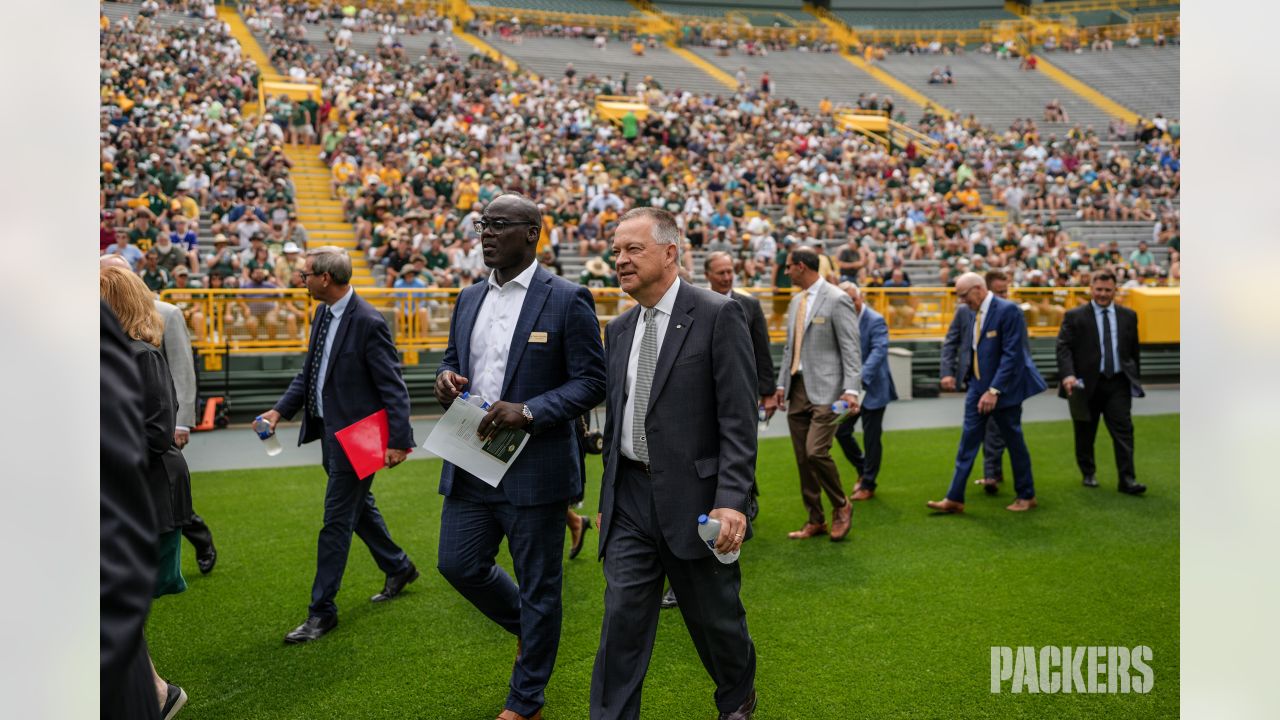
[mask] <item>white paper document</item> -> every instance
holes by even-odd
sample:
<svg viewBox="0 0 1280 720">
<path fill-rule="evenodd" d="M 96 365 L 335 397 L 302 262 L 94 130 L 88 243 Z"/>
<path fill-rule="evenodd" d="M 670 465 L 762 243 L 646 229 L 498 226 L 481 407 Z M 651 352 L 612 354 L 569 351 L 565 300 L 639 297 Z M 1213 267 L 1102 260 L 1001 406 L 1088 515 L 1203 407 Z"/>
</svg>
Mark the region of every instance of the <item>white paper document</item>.
<svg viewBox="0 0 1280 720">
<path fill-rule="evenodd" d="M 426 450 L 452 463 L 493 487 L 497 487 L 506 471 L 522 451 L 530 436 L 522 430 L 511 428 L 501 431 L 491 439 L 485 440 L 477 436 L 478 425 L 488 412 L 458 399 L 449 408 L 434 427 L 422 447 Z"/>
</svg>

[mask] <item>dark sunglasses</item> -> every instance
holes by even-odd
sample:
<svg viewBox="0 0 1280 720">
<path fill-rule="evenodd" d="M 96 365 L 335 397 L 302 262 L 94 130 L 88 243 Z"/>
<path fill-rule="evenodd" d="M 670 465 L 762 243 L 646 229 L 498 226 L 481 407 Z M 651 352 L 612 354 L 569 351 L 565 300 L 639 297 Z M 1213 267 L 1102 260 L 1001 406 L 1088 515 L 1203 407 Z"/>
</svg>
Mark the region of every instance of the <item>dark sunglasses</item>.
<svg viewBox="0 0 1280 720">
<path fill-rule="evenodd" d="M 503 219 L 481 219 L 473 223 L 473 227 L 477 232 L 482 233 L 487 229 L 492 228 L 495 233 L 500 233 L 504 231 L 509 227 L 520 225 L 535 225 L 530 221 L 511 221 Z"/>
</svg>

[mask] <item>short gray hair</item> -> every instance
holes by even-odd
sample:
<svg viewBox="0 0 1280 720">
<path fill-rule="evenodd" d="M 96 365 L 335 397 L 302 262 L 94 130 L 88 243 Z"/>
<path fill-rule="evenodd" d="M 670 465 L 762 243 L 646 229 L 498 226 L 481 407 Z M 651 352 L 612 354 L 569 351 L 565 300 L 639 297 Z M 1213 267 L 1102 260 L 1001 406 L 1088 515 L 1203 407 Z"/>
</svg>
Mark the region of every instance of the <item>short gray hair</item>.
<svg viewBox="0 0 1280 720">
<path fill-rule="evenodd" d="M 733 265 L 734 259 L 730 253 L 723 251 L 713 251 L 715 252 L 708 253 L 704 259 L 704 273 L 709 272 L 710 266 L 714 260 L 721 258 L 728 259 Z"/>
<path fill-rule="evenodd" d="M 673 214 L 660 208 L 648 206 L 641 206 L 629 210 L 619 218 L 618 224 L 630 220 L 640 218 L 649 218 L 652 222 L 651 233 L 655 244 L 674 244 L 677 250 L 676 262 L 680 264 L 683 237 L 675 218 Z"/>
<path fill-rule="evenodd" d="M 312 258 L 312 271 L 316 274 L 328 273 L 336 284 L 345 285 L 350 282 L 352 275 L 352 262 L 345 249 L 335 246 L 322 246 L 307 250 L 306 257 Z"/>
</svg>

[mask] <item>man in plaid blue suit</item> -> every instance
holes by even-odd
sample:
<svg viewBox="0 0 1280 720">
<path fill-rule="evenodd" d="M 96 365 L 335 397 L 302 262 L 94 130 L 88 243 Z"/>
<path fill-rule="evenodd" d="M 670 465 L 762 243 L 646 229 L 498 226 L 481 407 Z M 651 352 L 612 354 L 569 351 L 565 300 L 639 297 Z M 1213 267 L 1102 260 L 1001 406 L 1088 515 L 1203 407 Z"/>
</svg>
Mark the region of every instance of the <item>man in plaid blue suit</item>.
<svg viewBox="0 0 1280 720">
<path fill-rule="evenodd" d="M 476 225 L 489 278 L 462 290 L 454 312 L 448 346 L 436 379 L 435 396 L 448 407 L 464 390 L 492 404 L 478 430 L 483 437 L 512 426 L 530 433 L 529 442 L 495 488 L 446 461 L 443 466 L 439 490 L 444 497 L 437 569 L 457 590 L 489 618 L 517 637 L 517 655 L 504 708 L 498 717 L 507 720 L 540 718 L 545 688 L 552 671 L 558 647 L 562 616 L 561 587 L 566 503 L 581 493 L 583 483 L 575 421 L 605 398 L 605 364 L 599 324 L 589 290 L 546 272 L 535 260 L 542 219 L 535 205 L 519 194 L 503 194 L 488 204 Z M 519 585 L 494 562 L 502 537 L 506 537 Z"/>
</svg>

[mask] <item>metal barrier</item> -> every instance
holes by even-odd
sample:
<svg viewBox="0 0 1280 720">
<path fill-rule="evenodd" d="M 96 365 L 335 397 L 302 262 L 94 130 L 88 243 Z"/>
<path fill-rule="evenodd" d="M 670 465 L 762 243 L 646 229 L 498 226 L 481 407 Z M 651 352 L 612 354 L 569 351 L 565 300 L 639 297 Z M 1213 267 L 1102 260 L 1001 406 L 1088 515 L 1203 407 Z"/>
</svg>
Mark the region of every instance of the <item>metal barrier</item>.
<svg viewBox="0 0 1280 720">
<path fill-rule="evenodd" d="M 220 369 L 227 354 L 305 353 L 317 304 L 303 289 L 241 289 L 168 289 L 161 293 L 162 299 L 179 307 L 187 320 L 196 353 L 204 359 L 206 371 Z M 443 350 L 448 342 L 449 326 L 459 289 L 416 289 L 358 288 L 359 295 L 381 311 L 407 364 L 418 364 L 420 351 Z M 957 309 L 954 289 L 942 287 L 915 287 L 911 288 L 864 288 L 867 303 L 885 316 L 892 340 L 942 339 Z M 1011 298 L 1022 305 L 1031 337 L 1054 337 L 1065 311 L 1089 300 L 1087 287 L 1064 288 L 1019 288 L 1011 290 Z M 745 291 L 761 300 L 772 342 L 785 342 L 787 309 L 793 292 L 788 289 L 752 288 Z M 601 328 L 636 302 L 616 288 L 592 289 Z M 1127 305 L 1127 293 L 1121 293 L 1120 302 Z"/>
</svg>

